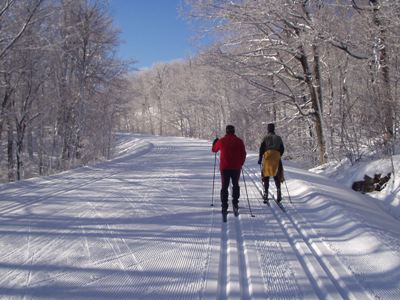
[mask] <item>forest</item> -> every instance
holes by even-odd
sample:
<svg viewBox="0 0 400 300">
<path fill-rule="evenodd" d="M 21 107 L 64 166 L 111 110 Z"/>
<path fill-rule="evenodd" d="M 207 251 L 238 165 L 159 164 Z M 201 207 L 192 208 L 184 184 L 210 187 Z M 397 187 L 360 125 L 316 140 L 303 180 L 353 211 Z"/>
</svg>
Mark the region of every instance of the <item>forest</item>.
<svg viewBox="0 0 400 300">
<path fill-rule="evenodd" d="M 0 181 L 13 181 L 57 172 L 110 157 L 116 132 L 124 131 L 159 135 L 192 137 L 211 140 L 222 135 L 227 124 L 233 124 L 249 149 L 257 150 L 268 123 L 275 122 L 277 134 L 282 135 L 286 148 L 284 159 L 298 162 L 310 167 L 344 159 L 354 162 L 373 157 L 387 157 L 399 152 L 400 94 L 400 64 L 398 56 L 400 48 L 400 2 L 391 0 L 185 0 L 179 9 L 181 16 L 196 27 L 196 39 L 209 41 L 196 55 L 172 62 L 160 63 L 144 70 L 131 70 L 132 63 L 120 59 L 114 55 L 120 41 L 105 1 L 76 0 L 42 1 L 0 0 Z"/>
<path fill-rule="evenodd" d="M 13 181 L 36 176 L 46 175 L 65 170 L 100 159 L 107 158 L 111 150 L 118 113 L 122 108 L 128 84 L 126 77 L 129 62 L 120 61 L 114 54 L 118 43 L 118 31 L 114 26 L 105 2 L 80 0 L 53 1 L 37 0 L 26 1 L 16 0 L 0 0 L 0 9 L 0 164 L 2 181 Z"/>
</svg>

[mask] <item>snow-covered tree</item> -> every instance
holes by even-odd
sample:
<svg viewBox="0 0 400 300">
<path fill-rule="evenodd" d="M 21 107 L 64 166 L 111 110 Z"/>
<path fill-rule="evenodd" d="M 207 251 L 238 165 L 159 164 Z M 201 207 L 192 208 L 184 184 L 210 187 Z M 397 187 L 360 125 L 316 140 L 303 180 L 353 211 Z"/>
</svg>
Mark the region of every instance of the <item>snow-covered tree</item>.
<svg viewBox="0 0 400 300">
<path fill-rule="evenodd" d="M 109 155 L 114 129 L 117 123 L 117 113 L 123 100 L 118 91 L 127 89 L 127 83 L 124 77 L 127 70 L 127 63 L 116 59 L 114 55 L 118 42 L 118 33 L 113 25 L 106 6 L 103 1 L 73 0 L 57 1 L 3 1 L 0 12 L 1 31 L 0 36 L 0 93 L 2 103 L 0 121 L 0 167 L 4 168 L 4 163 L 7 159 L 8 180 L 20 179 L 24 177 L 24 165 L 29 164 L 31 173 L 45 174 L 60 169 L 65 169 Z M 3 140 L 3 131 L 7 131 L 7 137 Z M 33 165 L 37 166 L 36 170 L 32 170 Z"/>
</svg>

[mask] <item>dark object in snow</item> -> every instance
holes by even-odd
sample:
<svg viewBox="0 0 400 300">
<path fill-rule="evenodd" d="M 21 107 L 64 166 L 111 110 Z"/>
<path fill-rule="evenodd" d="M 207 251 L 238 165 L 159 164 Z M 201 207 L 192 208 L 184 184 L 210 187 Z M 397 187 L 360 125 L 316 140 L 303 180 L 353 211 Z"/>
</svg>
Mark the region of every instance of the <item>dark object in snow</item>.
<svg viewBox="0 0 400 300">
<path fill-rule="evenodd" d="M 391 173 L 389 173 L 385 176 L 381 178 L 381 174 L 375 174 L 373 178 L 367 175 L 364 176 L 364 180 L 362 181 L 357 181 L 353 183 L 352 188 L 354 190 L 363 193 L 367 193 L 375 191 L 381 191 L 385 188 L 386 184 L 390 179 L 391 177 Z"/>
<path fill-rule="evenodd" d="M 365 175 L 364 178 L 365 185 L 364 186 L 364 192 L 373 192 L 375 190 L 374 183 L 374 178 L 372 178 L 367 175 Z M 373 176 L 376 177 L 376 176 L 377 175 Z"/>
<path fill-rule="evenodd" d="M 223 222 L 227 222 L 227 212 L 222 212 L 222 216 Z"/>
<path fill-rule="evenodd" d="M 376 183 L 375 190 L 379 191 L 383 190 L 386 186 L 387 182 L 389 181 L 391 177 L 391 173 L 389 173 L 385 176 L 378 179 L 380 180 Z"/>
<path fill-rule="evenodd" d="M 352 189 L 355 191 L 365 193 L 365 182 L 363 181 L 355 181 L 352 185 Z"/>
</svg>

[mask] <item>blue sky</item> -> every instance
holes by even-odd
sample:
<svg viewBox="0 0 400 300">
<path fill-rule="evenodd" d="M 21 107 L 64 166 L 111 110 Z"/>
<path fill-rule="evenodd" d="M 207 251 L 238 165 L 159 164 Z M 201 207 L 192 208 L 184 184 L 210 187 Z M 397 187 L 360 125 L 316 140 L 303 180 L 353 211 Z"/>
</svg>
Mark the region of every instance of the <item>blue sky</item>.
<svg viewBox="0 0 400 300">
<path fill-rule="evenodd" d="M 110 8 L 111 14 L 114 18 L 115 25 L 120 28 L 122 32 L 120 37 L 123 42 L 119 49 L 118 54 L 122 59 L 132 59 L 138 61 L 133 67 L 140 68 L 150 67 L 155 63 L 163 61 L 169 61 L 177 59 L 183 59 L 195 53 L 195 48 L 191 46 L 190 38 L 192 33 L 187 22 L 178 14 L 178 6 L 182 0 L 110 0 Z"/>
</svg>

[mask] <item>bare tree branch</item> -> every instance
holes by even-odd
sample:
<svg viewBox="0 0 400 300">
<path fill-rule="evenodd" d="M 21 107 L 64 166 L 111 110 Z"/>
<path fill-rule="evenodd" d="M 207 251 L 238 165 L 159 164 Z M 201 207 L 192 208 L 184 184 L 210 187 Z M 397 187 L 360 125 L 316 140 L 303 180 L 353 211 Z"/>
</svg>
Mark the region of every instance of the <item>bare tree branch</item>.
<svg viewBox="0 0 400 300">
<path fill-rule="evenodd" d="M 2 59 L 7 52 L 19 39 L 23 34 L 29 25 L 30 25 L 31 21 L 37 10 L 40 6 L 43 0 L 38 0 L 35 4 L 32 10 L 29 14 L 26 20 L 17 34 L 4 49 L 1 50 L 0 55 L 0 59 Z"/>
</svg>

